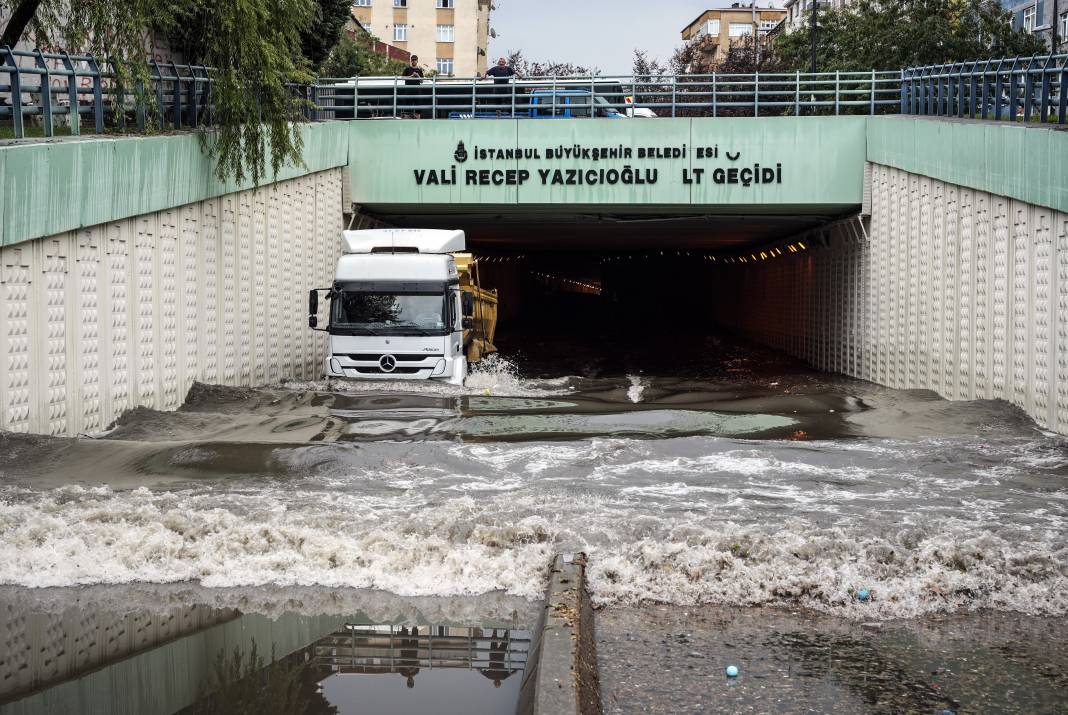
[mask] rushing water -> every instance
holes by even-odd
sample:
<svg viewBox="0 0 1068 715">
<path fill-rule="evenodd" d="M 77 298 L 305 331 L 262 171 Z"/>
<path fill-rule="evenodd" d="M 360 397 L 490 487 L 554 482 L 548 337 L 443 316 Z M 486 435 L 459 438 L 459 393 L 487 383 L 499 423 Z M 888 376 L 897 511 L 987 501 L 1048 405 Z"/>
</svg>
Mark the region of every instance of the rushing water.
<svg viewBox="0 0 1068 715">
<path fill-rule="evenodd" d="M 772 355 L 714 341 L 691 353 L 715 369 L 653 372 L 576 357 L 492 362 L 460 388 L 445 385 L 292 383 L 251 391 L 198 386 L 180 412 L 165 414 L 138 409 L 97 439 L 0 438 L 0 583 L 32 587 L 194 581 L 211 588 L 268 584 L 379 589 L 405 596 L 449 596 L 497 591 L 533 599 L 541 594 L 550 554 L 565 548 L 589 552 L 591 592 L 600 605 L 644 602 L 799 605 L 866 620 L 985 608 L 1055 616 L 1068 612 L 1068 455 L 1062 438 L 1042 433 L 1010 405 L 998 402 L 948 403 L 929 393 L 900 392 L 810 372 Z M 858 588 L 871 592 L 869 603 L 854 598 Z"/>
</svg>

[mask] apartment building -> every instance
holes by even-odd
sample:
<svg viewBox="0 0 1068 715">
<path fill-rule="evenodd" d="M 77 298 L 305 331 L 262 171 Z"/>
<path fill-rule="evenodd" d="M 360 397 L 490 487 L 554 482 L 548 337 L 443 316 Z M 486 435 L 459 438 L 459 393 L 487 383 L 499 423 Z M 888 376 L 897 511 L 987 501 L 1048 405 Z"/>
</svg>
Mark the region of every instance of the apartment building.
<svg viewBox="0 0 1068 715">
<path fill-rule="evenodd" d="M 791 30 L 804 24 L 809 21 L 809 13 L 812 6 L 813 0 L 786 0 L 783 6 L 786 14 L 783 29 Z M 819 9 L 840 9 L 852 3 L 854 0 L 819 0 Z"/>
<path fill-rule="evenodd" d="M 362 26 L 384 42 L 418 56 L 421 65 L 440 74 L 467 77 L 486 72 L 491 0 L 353 0 L 352 14 Z"/>
<path fill-rule="evenodd" d="M 715 65 L 725 60 L 732 44 L 755 33 L 764 42 L 769 32 L 785 18 L 786 12 L 772 0 L 755 0 L 755 2 L 724 2 L 720 6 L 705 11 L 681 31 L 682 39 L 688 41 L 699 40 L 701 48 Z"/>
<path fill-rule="evenodd" d="M 1056 27 L 1056 31 L 1058 43 L 1057 52 L 1068 52 L 1068 0 L 1059 0 L 1055 9 L 1053 0 L 1001 0 L 1003 6 L 1012 13 L 1012 23 L 1014 28 L 1026 30 L 1043 40 L 1048 48 L 1052 47 L 1053 28 Z"/>
</svg>

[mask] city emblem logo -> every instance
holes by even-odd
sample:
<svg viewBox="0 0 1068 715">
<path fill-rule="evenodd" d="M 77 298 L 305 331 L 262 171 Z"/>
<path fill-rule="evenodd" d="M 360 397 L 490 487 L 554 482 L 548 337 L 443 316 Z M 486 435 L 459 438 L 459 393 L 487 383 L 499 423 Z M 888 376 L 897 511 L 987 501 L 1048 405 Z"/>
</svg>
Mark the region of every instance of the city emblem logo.
<svg viewBox="0 0 1068 715">
<path fill-rule="evenodd" d="M 459 163 L 464 163 L 468 158 L 468 153 L 462 140 L 458 142 L 457 148 L 454 154 L 455 161 Z"/>
<path fill-rule="evenodd" d="M 389 373 L 393 372 L 395 370 L 397 362 L 396 358 L 392 355 L 387 354 L 382 356 L 379 361 L 379 366 L 382 372 Z"/>
</svg>

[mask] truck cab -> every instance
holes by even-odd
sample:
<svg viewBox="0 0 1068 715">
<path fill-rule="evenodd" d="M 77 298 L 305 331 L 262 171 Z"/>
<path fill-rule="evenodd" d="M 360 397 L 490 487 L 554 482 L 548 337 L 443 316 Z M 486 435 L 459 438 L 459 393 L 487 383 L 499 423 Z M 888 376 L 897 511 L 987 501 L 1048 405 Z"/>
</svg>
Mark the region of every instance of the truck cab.
<svg viewBox="0 0 1068 715">
<path fill-rule="evenodd" d="M 383 229 L 343 232 L 342 250 L 332 286 L 311 291 L 309 297 L 309 326 L 329 334 L 329 348 L 324 367 L 326 377 L 369 379 L 433 379 L 461 385 L 467 375 L 467 358 L 464 347 L 464 319 L 459 272 L 453 252 L 465 250 L 464 231 Z M 318 328 L 318 304 L 320 292 L 329 300 L 328 326 Z"/>
<path fill-rule="evenodd" d="M 589 118 L 591 109 L 591 90 L 571 87 L 561 87 L 554 89 L 533 89 L 529 94 L 529 118 Z M 599 95 L 592 95 L 594 116 L 618 119 L 628 118 L 603 97 Z"/>
</svg>

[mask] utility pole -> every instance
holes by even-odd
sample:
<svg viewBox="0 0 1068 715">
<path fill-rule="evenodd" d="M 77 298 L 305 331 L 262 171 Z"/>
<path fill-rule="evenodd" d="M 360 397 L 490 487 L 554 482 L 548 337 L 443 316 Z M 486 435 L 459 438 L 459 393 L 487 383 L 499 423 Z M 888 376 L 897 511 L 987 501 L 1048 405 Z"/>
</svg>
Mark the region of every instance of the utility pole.
<svg viewBox="0 0 1068 715">
<path fill-rule="evenodd" d="M 817 22 L 818 0 L 811 0 L 812 7 L 811 14 L 811 26 L 810 30 L 811 38 L 811 58 L 810 73 L 817 73 Z"/>
<path fill-rule="evenodd" d="M 760 59 L 760 41 L 757 9 L 756 4 L 756 0 L 752 0 L 751 8 L 752 12 L 752 18 L 754 45 L 754 51 L 755 63 L 754 70 L 759 67 Z"/>
</svg>

